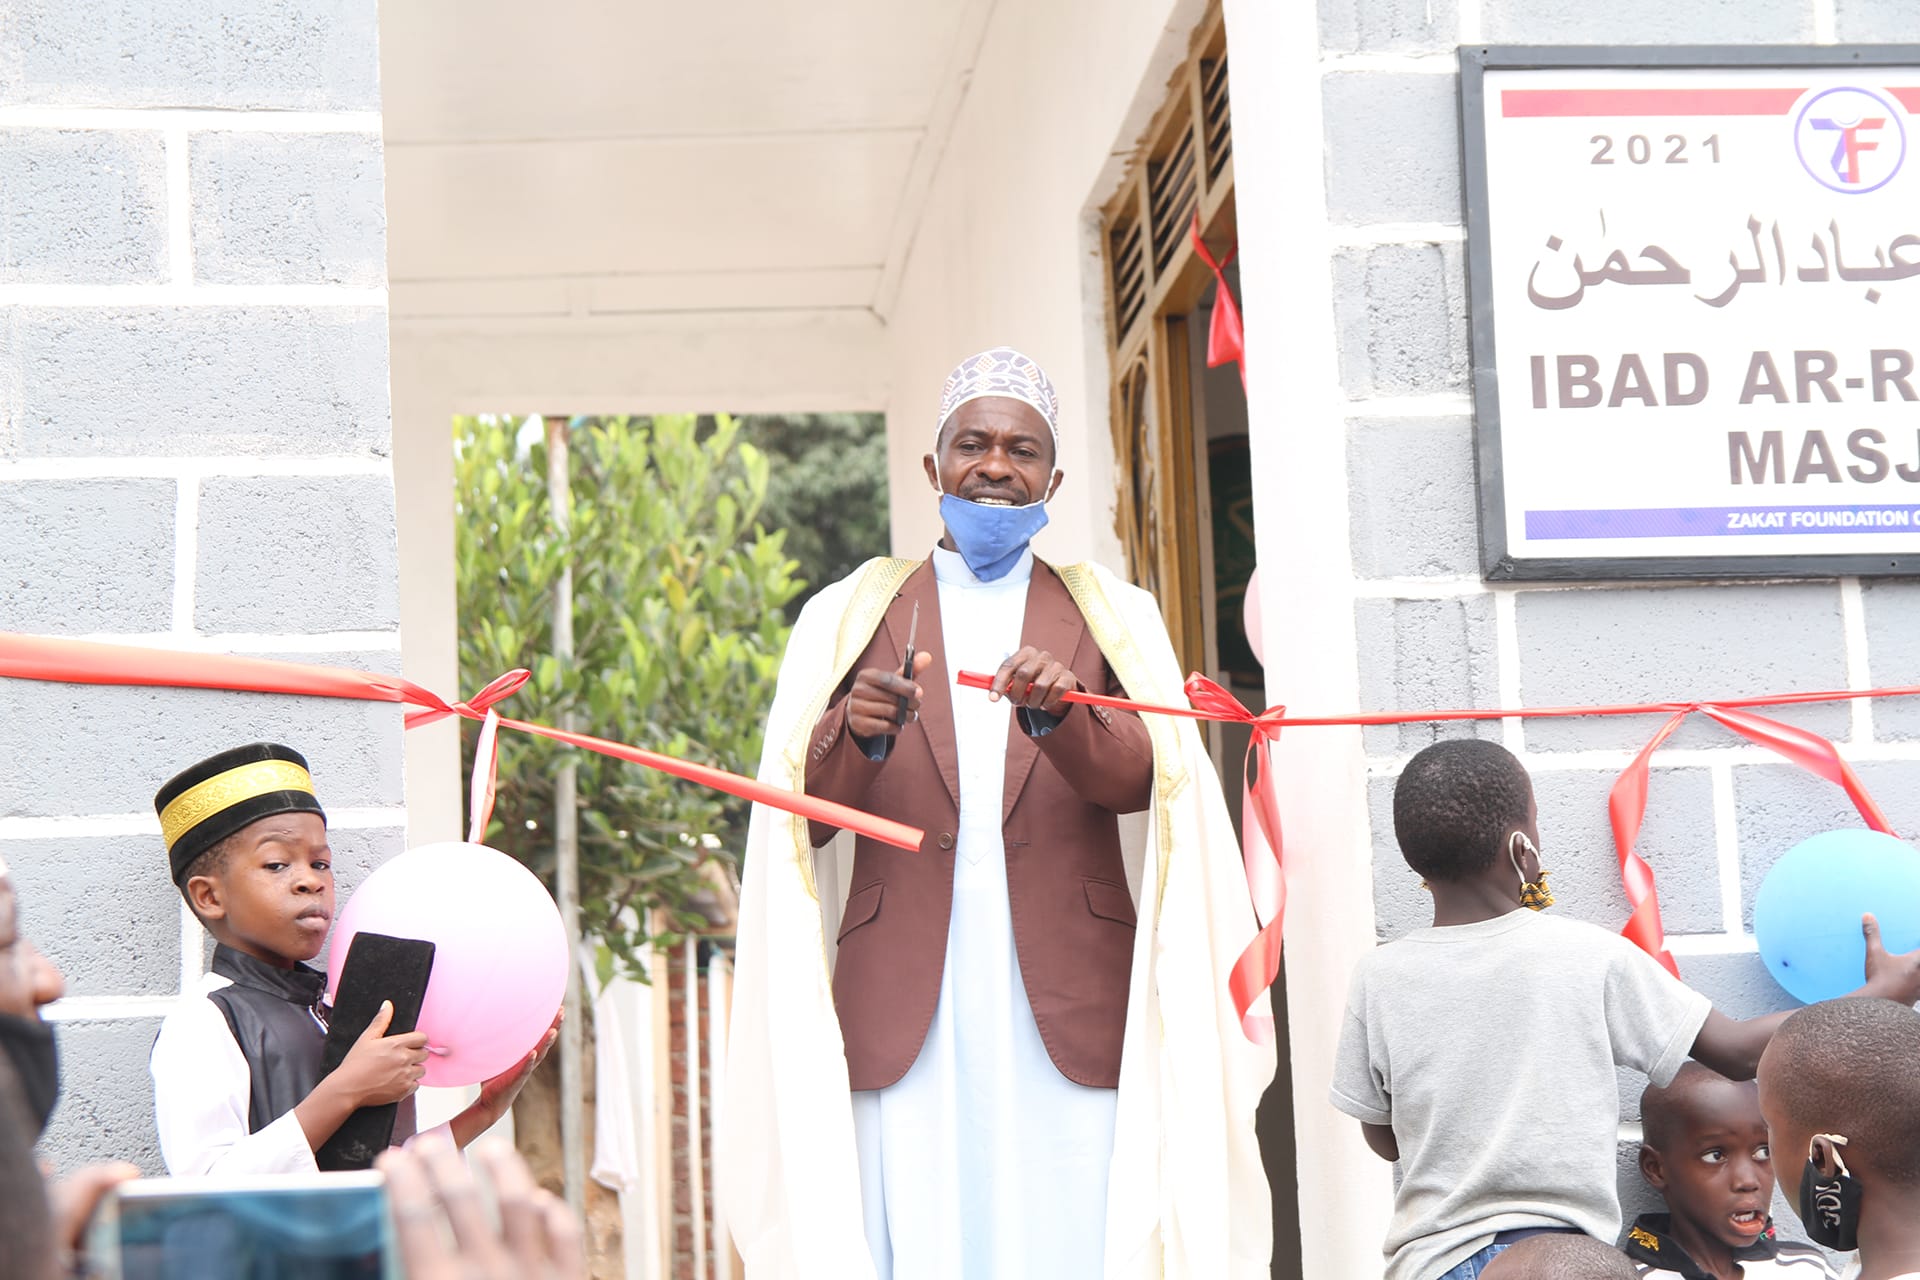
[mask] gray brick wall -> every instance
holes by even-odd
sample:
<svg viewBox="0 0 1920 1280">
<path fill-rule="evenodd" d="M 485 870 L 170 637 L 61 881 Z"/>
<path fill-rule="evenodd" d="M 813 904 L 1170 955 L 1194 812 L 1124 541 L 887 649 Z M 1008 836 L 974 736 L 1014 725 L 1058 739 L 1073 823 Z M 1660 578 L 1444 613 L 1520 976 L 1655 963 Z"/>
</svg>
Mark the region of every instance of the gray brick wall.
<svg viewBox="0 0 1920 1280">
<path fill-rule="evenodd" d="M 1701 43 L 1911 39 L 1910 0 L 1716 0 L 1677 5 L 1657 0 L 1578 6 L 1559 0 L 1484 0 L 1472 5 L 1416 0 L 1319 0 L 1327 203 L 1340 381 L 1346 395 L 1347 508 L 1361 697 L 1368 709 L 1647 701 L 1848 686 L 1850 682 L 1920 683 L 1920 586 L 1896 581 L 1490 588 L 1479 579 L 1461 217 L 1455 46 L 1463 44 Z M 1860 823 L 1841 791 L 1704 721 L 1684 727 L 1656 759 L 1639 851 L 1654 869 L 1681 975 L 1735 1017 L 1793 1005 L 1766 973 L 1749 932 L 1754 891 L 1777 857 L 1809 834 Z M 1392 787 L 1408 755 L 1443 734 L 1480 732 L 1520 753 L 1534 778 L 1545 856 L 1563 912 L 1617 930 L 1628 915 L 1605 805 L 1611 784 L 1662 721 L 1649 717 L 1380 728 L 1366 730 L 1376 935 L 1386 941 L 1430 921 L 1430 901 L 1400 857 L 1392 831 Z M 1898 830 L 1920 833 L 1920 699 L 1783 709 L 1777 716 L 1839 741 Z M 1655 1204 L 1634 1166 L 1641 1076 L 1621 1072 L 1620 1188 L 1628 1217 Z"/>
<path fill-rule="evenodd" d="M 398 596 L 387 369 L 383 199 L 374 0 L 0 0 L 0 109 L 25 106 L 0 133 L 0 629 L 397 670 Z M 0 848 L 15 874 L 27 931 L 66 971 L 70 995 L 51 1010 L 62 1048 L 63 1098 L 41 1154 L 57 1168 L 118 1156 L 157 1170 L 146 1059 L 161 1016 L 205 965 L 206 943 L 169 882 L 150 796 L 165 777 L 216 749 L 266 737 L 303 749 L 331 817 L 341 895 L 404 843 L 400 712 L 392 706 L 195 691 L 0 682 Z"/>
</svg>

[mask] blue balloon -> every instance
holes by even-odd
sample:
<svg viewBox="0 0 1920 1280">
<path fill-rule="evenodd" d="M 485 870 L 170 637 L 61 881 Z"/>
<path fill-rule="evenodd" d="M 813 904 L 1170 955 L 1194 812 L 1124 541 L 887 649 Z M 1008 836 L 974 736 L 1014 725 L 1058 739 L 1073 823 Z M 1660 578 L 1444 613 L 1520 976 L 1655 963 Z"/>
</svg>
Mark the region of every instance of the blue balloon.
<svg viewBox="0 0 1920 1280">
<path fill-rule="evenodd" d="M 1791 848 L 1768 872 L 1755 897 L 1754 930 L 1762 960 L 1778 983 L 1804 1004 L 1848 995 L 1864 983 L 1865 944 L 1861 929 L 1861 916 L 1871 911 L 1880 923 L 1884 946 L 1895 954 L 1920 947 L 1920 851 L 1898 838 L 1871 830 L 1853 829 L 1820 833 Z"/>
</svg>

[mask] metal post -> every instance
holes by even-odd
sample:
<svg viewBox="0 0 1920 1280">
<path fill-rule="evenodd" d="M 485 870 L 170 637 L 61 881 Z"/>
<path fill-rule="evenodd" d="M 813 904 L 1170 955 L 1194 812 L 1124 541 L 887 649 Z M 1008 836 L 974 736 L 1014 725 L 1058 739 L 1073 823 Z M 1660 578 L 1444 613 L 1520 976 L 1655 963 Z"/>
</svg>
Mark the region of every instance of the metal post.
<svg viewBox="0 0 1920 1280">
<path fill-rule="evenodd" d="M 568 950 L 569 970 L 564 1000 L 565 1013 L 559 1043 L 561 1145 L 565 1201 L 576 1214 L 584 1214 L 585 1181 L 583 1032 L 578 965 L 579 947 L 576 766 L 569 751 L 556 774 L 554 828 L 556 855 L 556 899 L 563 921 Z M 570 529 L 569 419 L 551 415 L 544 417 L 551 516 L 556 529 L 564 535 Z M 569 556 L 556 583 L 553 623 L 553 652 L 563 662 L 573 657 L 572 570 Z M 574 730 L 574 719 L 570 713 L 560 718 L 563 729 Z"/>
</svg>

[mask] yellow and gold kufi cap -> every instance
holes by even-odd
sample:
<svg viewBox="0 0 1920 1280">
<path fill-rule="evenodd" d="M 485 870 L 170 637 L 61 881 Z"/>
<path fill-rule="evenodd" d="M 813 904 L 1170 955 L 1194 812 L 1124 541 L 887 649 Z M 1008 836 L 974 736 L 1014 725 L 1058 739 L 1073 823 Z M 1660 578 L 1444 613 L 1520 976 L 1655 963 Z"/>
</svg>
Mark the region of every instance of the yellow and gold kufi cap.
<svg viewBox="0 0 1920 1280">
<path fill-rule="evenodd" d="M 168 853 L 172 877 L 177 886 L 198 855 L 257 820 L 289 812 L 310 812 L 325 817 L 314 790 L 306 758 L 289 747 L 272 743 L 254 743 L 219 753 L 176 775 L 160 788 L 154 799 Z"/>
</svg>

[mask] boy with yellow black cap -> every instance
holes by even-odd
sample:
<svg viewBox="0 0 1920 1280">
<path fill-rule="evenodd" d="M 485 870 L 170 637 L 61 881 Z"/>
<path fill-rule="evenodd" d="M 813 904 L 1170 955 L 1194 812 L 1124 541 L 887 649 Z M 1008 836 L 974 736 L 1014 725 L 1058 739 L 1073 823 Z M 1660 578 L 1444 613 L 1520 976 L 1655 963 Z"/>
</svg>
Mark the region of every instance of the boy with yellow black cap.
<svg viewBox="0 0 1920 1280">
<path fill-rule="evenodd" d="M 208 975 L 165 1019 L 150 1058 L 159 1142 L 169 1171 L 176 1174 L 314 1172 L 315 1153 L 357 1108 L 399 1102 L 396 1142 L 414 1132 L 412 1097 L 425 1071 L 426 1037 L 419 1033 L 385 1036 L 392 1006 L 385 1005 L 334 1072 L 320 1075 L 326 1030 L 325 975 L 303 963 L 319 954 L 334 913 L 334 885 L 326 824 L 304 757 L 288 747 L 262 742 L 220 753 L 173 777 L 155 796 L 174 881 L 194 914 L 217 942 Z M 543 1045 L 517 1067 L 483 1086 L 480 1099 L 446 1126 L 462 1147 L 502 1116 L 547 1045 Z"/>
</svg>

